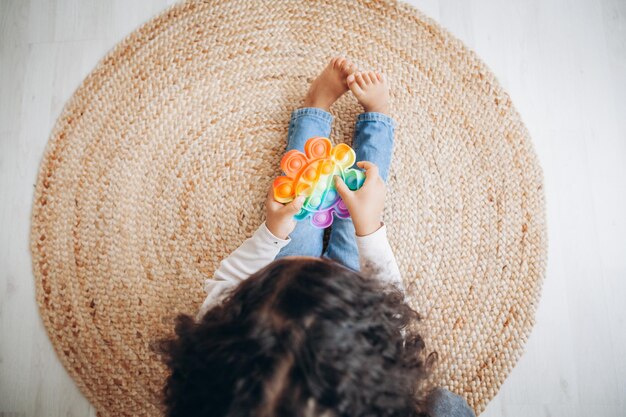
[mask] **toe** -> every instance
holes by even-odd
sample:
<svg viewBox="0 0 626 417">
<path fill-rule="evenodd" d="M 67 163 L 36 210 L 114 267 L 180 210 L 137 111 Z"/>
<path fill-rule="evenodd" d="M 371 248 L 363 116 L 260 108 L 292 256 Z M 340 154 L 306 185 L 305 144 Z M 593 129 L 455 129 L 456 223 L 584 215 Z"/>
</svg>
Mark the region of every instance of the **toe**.
<svg viewBox="0 0 626 417">
<path fill-rule="evenodd" d="M 349 69 L 351 64 L 350 61 L 344 58 L 342 62 L 342 64 L 340 68 L 343 73 L 347 74 L 349 73 Z"/>
<path fill-rule="evenodd" d="M 376 73 L 372 71 L 370 71 L 368 75 L 372 83 L 377 84 L 378 84 L 380 80 L 378 78 Z"/>
<path fill-rule="evenodd" d="M 346 73 L 351 74 L 357 71 L 357 68 L 355 64 L 349 61 L 347 63 Z"/>
<path fill-rule="evenodd" d="M 359 98 L 364 93 L 363 90 L 359 84 L 357 75 L 353 74 L 349 75 L 346 80 L 347 81 L 348 87 L 357 98 Z"/>
<path fill-rule="evenodd" d="M 336 64 L 340 57 L 333 57 L 330 61 L 329 66 L 333 68 L 336 68 Z"/>
<path fill-rule="evenodd" d="M 338 57 L 335 63 L 335 64 L 334 68 L 340 70 L 341 70 L 345 62 L 345 58 L 339 57 Z"/>
<path fill-rule="evenodd" d="M 366 83 L 363 77 L 363 73 L 357 72 L 355 75 L 356 80 L 358 85 L 362 88 L 365 87 Z"/>
<path fill-rule="evenodd" d="M 372 80 L 370 78 L 370 73 L 368 72 L 364 72 L 362 75 L 364 80 L 367 85 L 372 84 Z"/>
<path fill-rule="evenodd" d="M 339 63 L 338 68 L 343 72 L 345 73 L 345 71 L 347 64 L 347 59 L 343 58 L 339 61 Z"/>
<path fill-rule="evenodd" d="M 378 81 L 382 83 L 383 81 L 383 77 L 381 73 L 376 72 L 376 77 Z"/>
</svg>

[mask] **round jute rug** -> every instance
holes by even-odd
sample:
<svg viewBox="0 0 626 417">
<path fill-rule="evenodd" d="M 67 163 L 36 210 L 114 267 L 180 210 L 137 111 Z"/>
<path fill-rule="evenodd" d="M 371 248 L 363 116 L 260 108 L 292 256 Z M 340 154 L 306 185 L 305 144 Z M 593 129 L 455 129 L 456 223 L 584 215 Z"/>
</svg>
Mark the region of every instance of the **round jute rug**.
<svg viewBox="0 0 626 417">
<path fill-rule="evenodd" d="M 167 371 L 150 348 L 151 342 L 172 332 L 172 319 L 179 312 L 195 314 L 203 299 L 203 281 L 263 220 L 263 202 L 284 150 L 290 112 L 300 104 L 311 80 L 335 54 L 350 57 L 360 68 L 383 71 L 390 79 L 392 113 L 398 124 L 385 216 L 389 235 L 414 307 L 424 316 L 422 325 L 429 348 L 440 354 L 433 380 L 466 397 L 478 413 L 495 394 L 521 353 L 532 325 L 546 263 L 546 235 L 541 171 L 526 130 L 507 95 L 483 63 L 448 32 L 410 6 L 387 1 L 306 1 L 193 1 L 174 6 L 130 35 L 102 60 L 68 102 L 54 128 L 40 168 L 34 200 L 31 241 L 38 302 L 45 327 L 62 363 L 101 416 L 159 416 L 159 395 Z M 350 143 L 359 106 L 349 93 L 332 108 L 336 118 L 331 140 Z"/>
</svg>

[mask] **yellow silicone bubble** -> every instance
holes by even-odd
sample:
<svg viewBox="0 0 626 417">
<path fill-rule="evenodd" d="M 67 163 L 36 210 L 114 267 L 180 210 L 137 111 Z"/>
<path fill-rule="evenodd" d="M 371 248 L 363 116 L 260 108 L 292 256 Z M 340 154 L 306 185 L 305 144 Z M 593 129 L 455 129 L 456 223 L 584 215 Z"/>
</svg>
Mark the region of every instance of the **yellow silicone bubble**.
<svg viewBox="0 0 626 417">
<path fill-rule="evenodd" d="M 323 166 L 322 168 L 322 172 L 324 175 L 328 175 L 332 172 L 334 167 L 332 166 L 335 165 L 331 162 L 329 161 L 325 161 Z"/>
<path fill-rule="evenodd" d="M 336 162 L 340 166 L 344 169 L 351 167 L 356 161 L 356 156 L 354 150 L 346 144 L 338 144 L 332 151 L 332 155 Z"/>
<path fill-rule="evenodd" d="M 295 194 L 299 196 L 301 195 L 308 196 L 310 195 L 312 190 L 311 188 L 308 184 L 304 183 L 299 183 L 296 187 L 296 192 Z"/>
</svg>

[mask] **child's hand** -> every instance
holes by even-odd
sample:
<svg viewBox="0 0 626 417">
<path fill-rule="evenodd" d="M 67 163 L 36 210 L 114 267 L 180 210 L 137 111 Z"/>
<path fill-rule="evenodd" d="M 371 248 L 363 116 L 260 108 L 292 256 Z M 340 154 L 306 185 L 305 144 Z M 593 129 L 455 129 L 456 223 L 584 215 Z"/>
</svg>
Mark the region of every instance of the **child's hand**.
<svg viewBox="0 0 626 417">
<path fill-rule="evenodd" d="M 299 212 L 304 202 L 305 198 L 304 196 L 299 196 L 290 203 L 285 205 L 274 200 L 272 187 L 270 187 L 266 201 L 266 226 L 273 235 L 281 239 L 286 239 L 296 226 L 296 221 L 292 217 Z"/>
<path fill-rule="evenodd" d="M 360 161 L 356 165 L 366 170 L 365 174 L 366 178 L 362 187 L 355 191 L 349 189 L 339 176 L 335 176 L 335 181 L 336 189 L 346 205 L 350 213 L 354 224 L 356 235 L 361 236 L 368 235 L 378 230 L 381 226 L 381 219 L 385 201 L 386 188 L 383 180 L 379 175 L 377 166 L 370 162 L 366 161 Z"/>
</svg>

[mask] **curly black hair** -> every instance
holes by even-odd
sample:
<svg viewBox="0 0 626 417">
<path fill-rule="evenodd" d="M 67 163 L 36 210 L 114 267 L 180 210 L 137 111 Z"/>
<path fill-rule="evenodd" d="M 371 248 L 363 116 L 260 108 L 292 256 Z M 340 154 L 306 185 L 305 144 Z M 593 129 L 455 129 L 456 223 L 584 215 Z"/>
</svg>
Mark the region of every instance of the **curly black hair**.
<svg viewBox="0 0 626 417">
<path fill-rule="evenodd" d="M 407 325 L 420 318 L 405 302 L 403 294 L 393 287 L 363 276 L 333 261 L 315 258 L 288 258 L 273 262 L 244 281 L 220 304 L 208 311 L 199 322 L 187 314 L 176 317 L 175 336 L 159 341 L 158 348 L 171 372 L 163 389 L 163 401 L 167 415 L 172 417 L 215 416 L 241 417 L 300 416 L 359 416 L 396 417 L 425 416 L 426 379 L 435 354 L 426 355 L 424 340 Z"/>
</svg>

